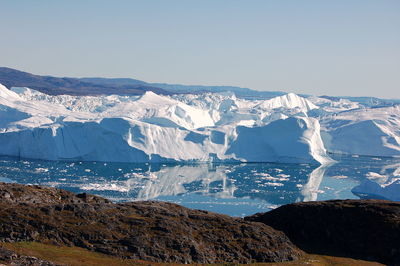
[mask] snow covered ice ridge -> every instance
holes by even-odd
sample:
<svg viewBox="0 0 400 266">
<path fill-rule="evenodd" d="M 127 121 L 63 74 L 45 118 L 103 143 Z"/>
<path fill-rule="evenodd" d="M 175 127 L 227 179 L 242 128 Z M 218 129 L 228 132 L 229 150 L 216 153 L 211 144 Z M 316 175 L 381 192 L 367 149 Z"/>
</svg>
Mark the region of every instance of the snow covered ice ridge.
<svg viewBox="0 0 400 266">
<path fill-rule="evenodd" d="M 262 162 L 317 162 L 323 164 L 332 162 L 326 151 L 341 153 L 355 153 L 360 155 L 391 156 L 400 156 L 400 106 L 369 108 L 347 100 L 335 101 L 316 97 L 304 98 L 292 93 L 267 100 L 247 100 L 238 98 L 232 93 L 213 93 L 166 96 L 148 92 L 141 96 L 72 96 L 66 95 L 50 96 L 28 88 L 6 88 L 0 84 L 0 155 L 4 155 L 53 160 L 75 160 L 129 162 L 200 162 L 223 161 Z"/>
</svg>

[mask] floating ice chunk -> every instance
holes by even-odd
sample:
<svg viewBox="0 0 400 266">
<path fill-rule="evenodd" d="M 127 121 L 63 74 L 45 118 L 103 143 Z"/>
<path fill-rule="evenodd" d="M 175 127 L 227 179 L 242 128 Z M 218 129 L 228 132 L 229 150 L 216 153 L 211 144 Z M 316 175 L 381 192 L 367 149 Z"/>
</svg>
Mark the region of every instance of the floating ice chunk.
<svg viewBox="0 0 400 266">
<path fill-rule="evenodd" d="M 268 186 L 279 187 L 284 186 L 284 184 L 283 183 L 273 182 L 267 182 L 264 184 Z"/>
<path fill-rule="evenodd" d="M 87 184 L 80 187 L 81 190 L 101 191 L 112 191 L 125 192 L 129 192 L 129 187 L 128 187 L 125 185 L 124 184 L 120 185 L 112 183 L 113 184 L 105 183 L 90 183 L 92 184 Z"/>
<path fill-rule="evenodd" d="M 35 168 L 35 172 L 40 173 L 48 172 L 50 170 L 47 168 Z"/>
<path fill-rule="evenodd" d="M 331 176 L 331 178 L 340 179 L 344 179 L 348 178 L 348 176 L 342 175 L 337 175 L 335 176 Z"/>
<path fill-rule="evenodd" d="M 387 177 L 387 175 L 382 175 L 378 173 L 372 172 L 368 172 L 366 175 L 367 178 L 370 179 L 386 179 Z"/>
</svg>

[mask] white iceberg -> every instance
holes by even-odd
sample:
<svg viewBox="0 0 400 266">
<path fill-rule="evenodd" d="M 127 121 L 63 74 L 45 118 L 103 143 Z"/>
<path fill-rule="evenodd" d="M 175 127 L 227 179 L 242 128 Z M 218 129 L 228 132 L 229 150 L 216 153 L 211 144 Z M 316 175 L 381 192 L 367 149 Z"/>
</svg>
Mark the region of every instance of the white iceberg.
<svg viewBox="0 0 400 266">
<path fill-rule="evenodd" d="M 353 104 L 347 100 L 340 103 L 327 104 L 325 100 L 314 98 L 307 99 L 292 93 L 267 100 L 247 100 L 238 98 L 232 93 L 164 96 L 148 92 L 141 96 L 73 96 L 65 95 L 51 96 L 26 88 L 13 88 L 9 90 L 0 84 L 0 155 L 4 155 L 53 160 L 74 160 L 132 162 L 168 162 L 172 161 L 193 162 L 228 161 L 259 162 L 317 162 L 324 164 L 332 161 L 326 151 L 334 152 L 367 155 L 379 155 L 395 156 L 400 155 L 399 135 L 400 129 L 400 106 L 372 109 L 367 112 L 356 108 L 358 104 Z M 332 106 L 339 109 L 354 108 L 344 112 L 332 113 Z"/>
<path fill-rule="evenodd" d="M 381 174 L 370 172 L 366 175 L 367 179 L 357 186 L 352 189 L 352 193 L 362 198 L 368 198 L 383 199 L 395 201 L 400 201 L 400 164 L 396 164 L 392 165 L 387 165 L 382 169 Z"/>
</svg>

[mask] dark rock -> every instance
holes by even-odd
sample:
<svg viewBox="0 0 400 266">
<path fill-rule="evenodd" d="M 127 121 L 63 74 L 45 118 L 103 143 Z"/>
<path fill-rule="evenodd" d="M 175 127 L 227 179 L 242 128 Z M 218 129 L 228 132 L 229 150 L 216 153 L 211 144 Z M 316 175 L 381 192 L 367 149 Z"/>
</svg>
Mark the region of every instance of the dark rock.
<svg viewBox="0 0 400 266">
<path fill-rule="evenodd" d="M 270 212 L 257 214 L 245 218 L 245 220 L 260 222 L 282 231 L 299 247 L 306 252 L 336 256 L 350 257 L 358 259 L 371 260 L 393 265 L 400 265 L 400 202 L 395 202 L 380 200 L 335 200 L 319 202 L 304 202 L 285 205 Z"/>
<path fill-rule="evenodd" d="M 0 183 L 0 237 L 0 241 L 30 241 L 49 242 L 60 245 L 77 246 L 115 256 L 158 262 L 203 263 L 231 262 L 236 263 L 263 262 L 272 262 L 293 260 L 301 256 L 302 252 L 293 245 L 284 234 L 260 223 L 249 222 L 239 218 L 235 218 L 205 211 L 191 210 L 175 204 L 153 201 L 136 202 L 115 204 L 105 199 L 89 194 L 76 194 L 55 188 Z"/>
</svg>

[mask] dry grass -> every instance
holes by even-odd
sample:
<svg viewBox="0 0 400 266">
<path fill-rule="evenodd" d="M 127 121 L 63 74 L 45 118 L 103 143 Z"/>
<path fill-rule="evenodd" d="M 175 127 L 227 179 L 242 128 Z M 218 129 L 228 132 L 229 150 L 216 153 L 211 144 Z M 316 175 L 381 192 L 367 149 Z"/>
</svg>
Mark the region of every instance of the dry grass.
<svg viewBox="0 0 400 266">
<path fill-rule="evenodd" d="M 106 255 L 96 252 L 92 252 L 82 248 L 76 247 L 71 247 L 57 246 L 35 242 L 19 242 L 17 243 L 0 243 L 0 245 L 21 255 L 32 256 L 59 264 L 73 266 L 94 266 L 105 265 L 109 266 L 140 265 L 179 265 L 175 264 L 154 263 L 136 260 L 128 260 Z M 252 265 L 262 265 L 269 266 L 273 265 L 280 266 L 296 266 L 300 265 L 321 266 L 373 266 L 384 265 L 379 263 L 352 259 L 348 258 L 335 257 L 319 255 L 313 255 L 307 254 L 305 257 L 297 261 L 277 263 L 257 263 Z M 233 265 L 231 264 L 219 264 L 222 265 Z"/>
<path fill-rule="evenodd" d="M 328 256 L 321 255 L 307 254 L 304 258 L 298 261 L 289 262 L 275 263 L 270 263 L 254 264 L 257 265 L 262 265 L 291 266 L 298 266 L 302 265 L 302 266 L 306 265 L 315 266 L 375 266 L 384 265 L 376 262 L 365 261 L 361 260 L 357 260 L 349 258 L 336 257 Z"/>
<path fill-rule="evenodd" d="M 59 264 L 74 266 L 92 266 L 107 265 L 111 266 L 124 265 L 146 265 L 146 263 L 142 263 L 139 261 L 121 259 L 106 255 L 96 252 L 92 252 L 82 248 L 76 247 L 62 247 L 34 242 L 19 242 L 17 243 L 1 243 L 2 246 L 21 255 L 32 256 Z"/>
</svg>

